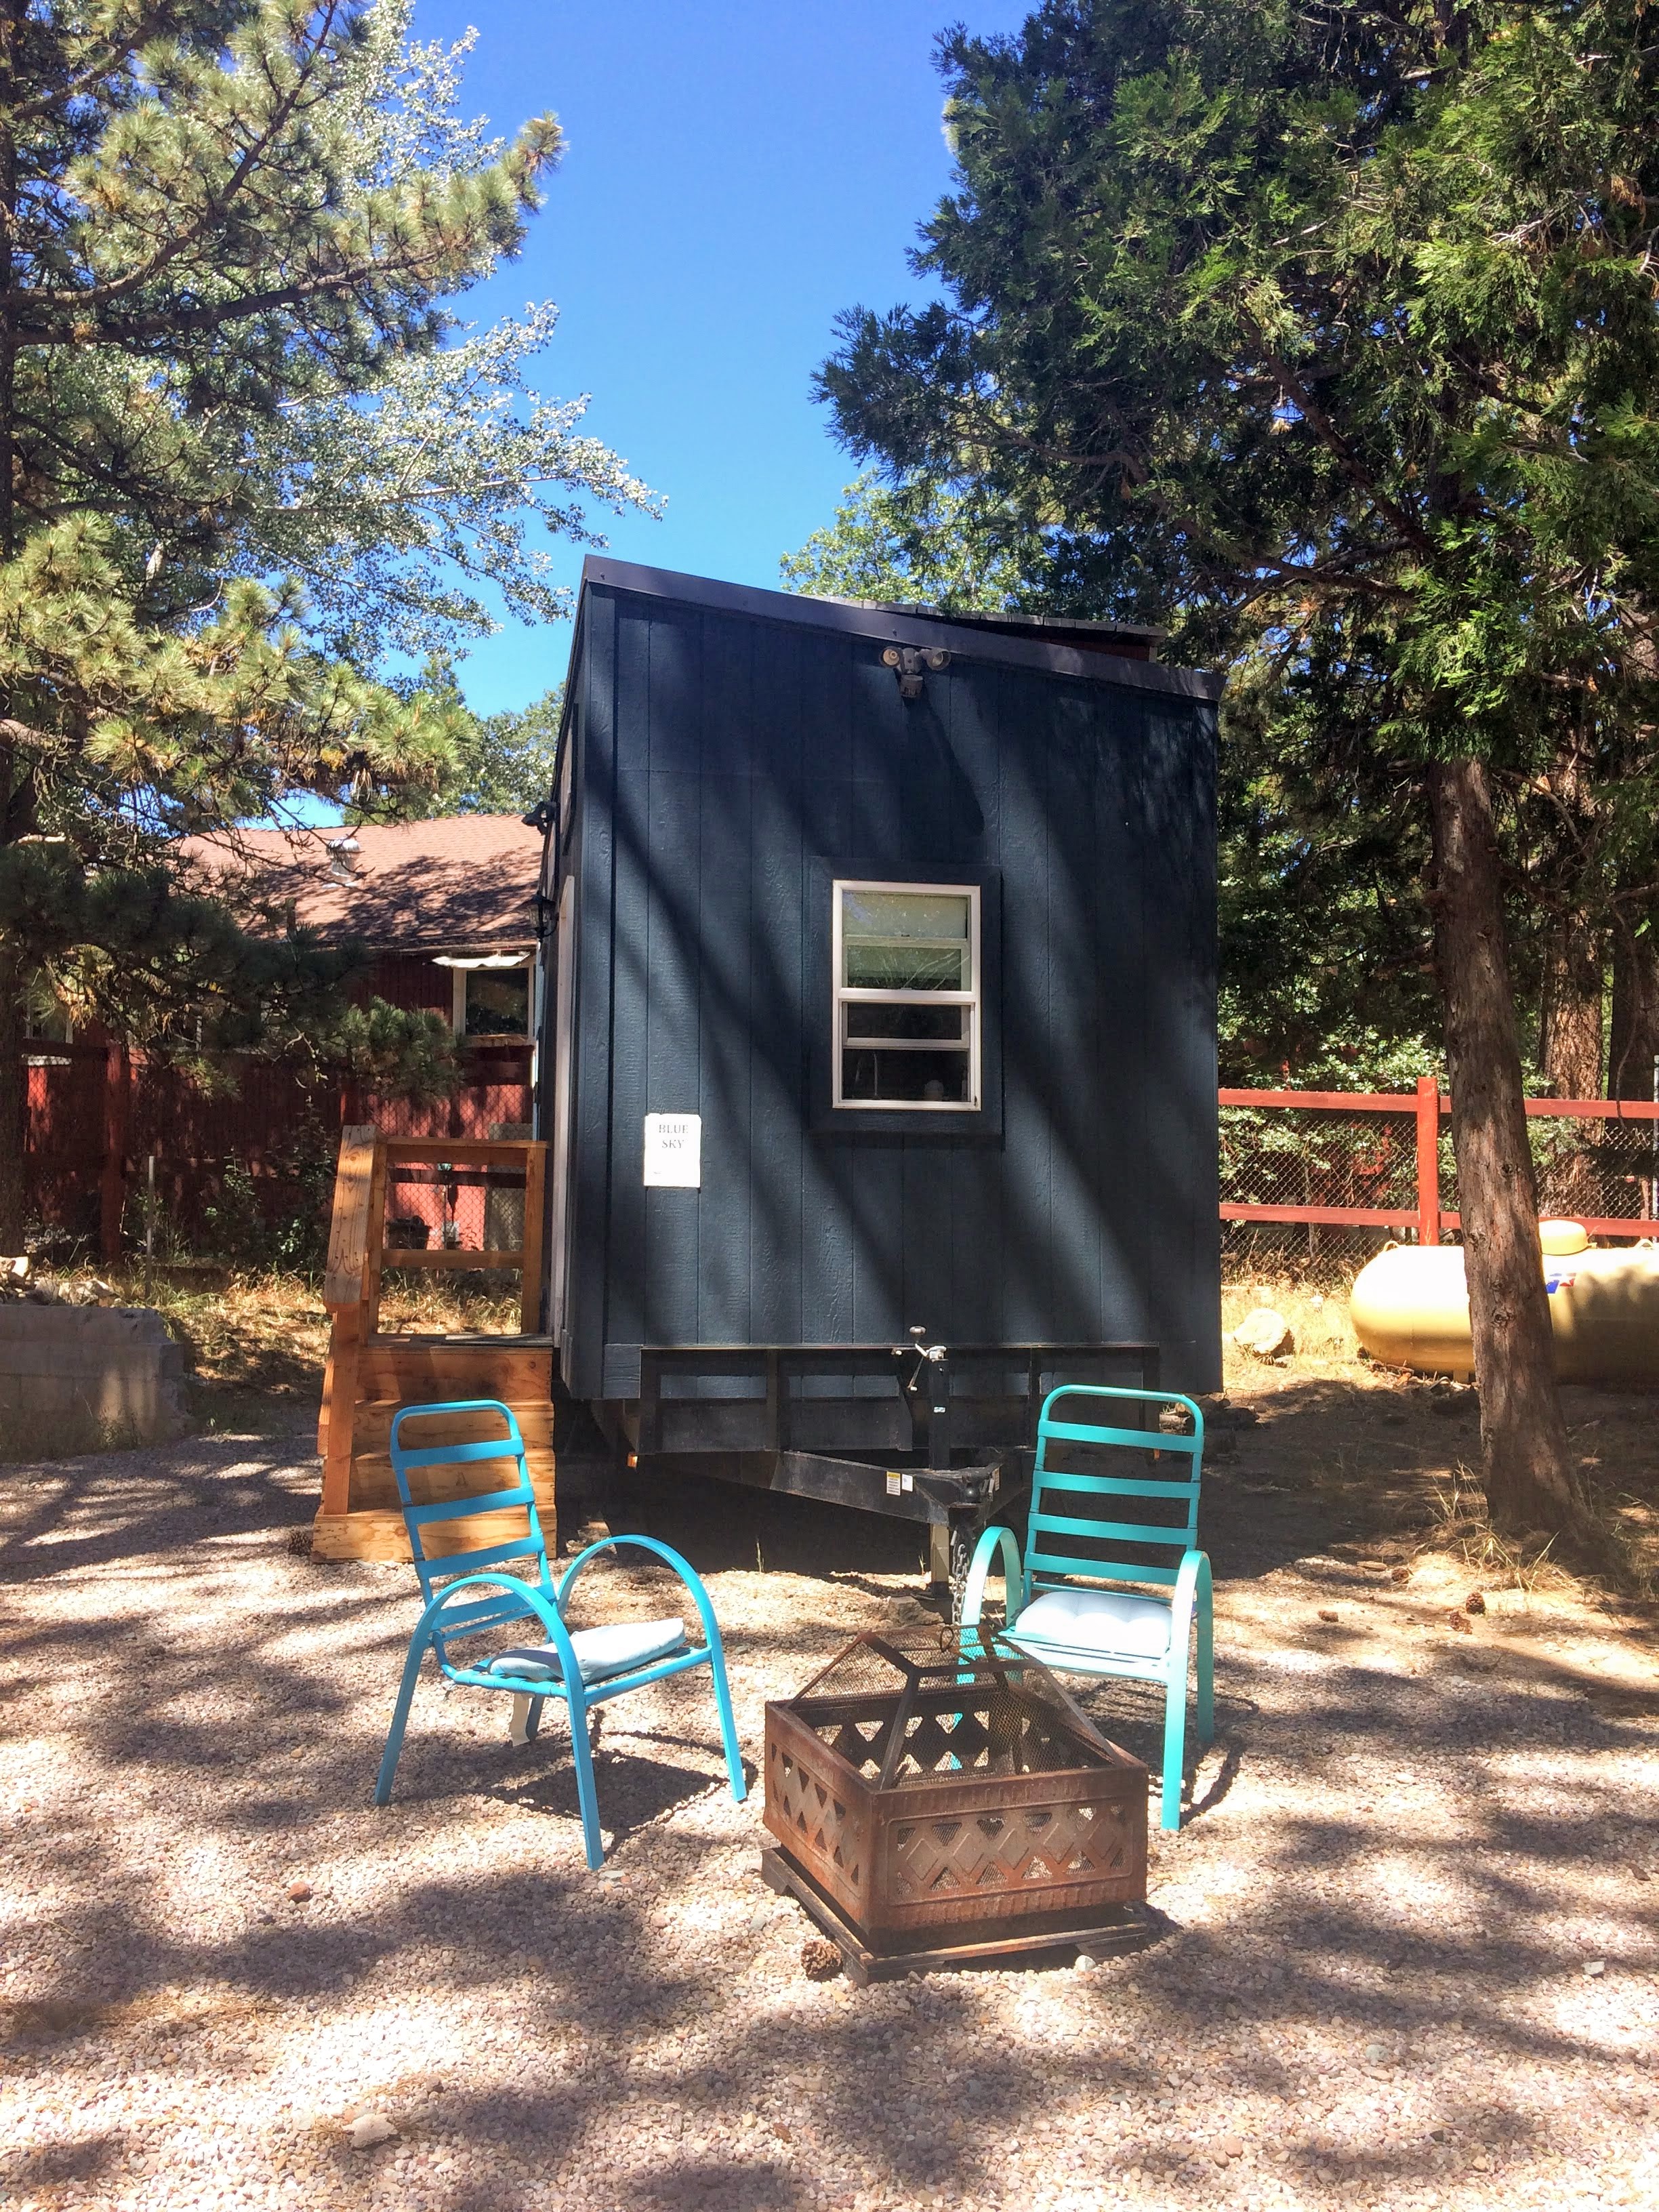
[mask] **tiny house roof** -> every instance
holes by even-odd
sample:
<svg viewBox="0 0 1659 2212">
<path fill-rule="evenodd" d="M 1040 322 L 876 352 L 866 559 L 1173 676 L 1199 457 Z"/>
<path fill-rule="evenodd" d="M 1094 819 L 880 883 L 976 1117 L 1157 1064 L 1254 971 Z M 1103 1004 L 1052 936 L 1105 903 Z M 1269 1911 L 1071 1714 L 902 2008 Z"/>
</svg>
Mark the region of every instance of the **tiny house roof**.
<svg viewBox="0 0 1659 2212">
<path fill-rule="evenodd" d="M 295 923 L 329 940 L 356 939 L 377 951 L 527 951 L 535 943 L 532 903 L 542 859 L 543 836 L 514 815 L 470 814 L 405 823 L 292 830 L 249 830 L 184 841 L 182 854 L 219 880 L 220 886 L 270 909 L 290 909 Z"/>
<path fill-rule="evenodd" d="M 820 597 L 746 586 L 590 555 L 583 562 L 582 590 L 600 586 L 727 613 L 951 653 L 958 657 L 1203 700 L 1218 699 L 1225 678 L 1218 673 L 1160 665 L 1150 655 L 1164 633 L 1158 629 L 1046 616 L 943 613 L 912 605 Z"/>
</svg>

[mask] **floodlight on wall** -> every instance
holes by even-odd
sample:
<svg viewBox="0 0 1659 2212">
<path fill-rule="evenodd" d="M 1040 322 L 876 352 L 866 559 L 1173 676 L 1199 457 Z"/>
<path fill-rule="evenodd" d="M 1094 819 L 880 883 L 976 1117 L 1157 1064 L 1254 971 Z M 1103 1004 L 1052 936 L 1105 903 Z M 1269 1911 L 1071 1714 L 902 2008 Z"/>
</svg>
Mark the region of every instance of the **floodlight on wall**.
<svg viewBox="0 0 1659 2212">
<path fill-rule="evenodd" d="M 923 650 L 890 646 L 883 650 L 882 663 L 895 671 L 902 699 L 915 700 L 923 696 L 926 672 L 941 670 L 949 665 L 951 656 L 947 651 L 936 648 Z"/>
</svg>

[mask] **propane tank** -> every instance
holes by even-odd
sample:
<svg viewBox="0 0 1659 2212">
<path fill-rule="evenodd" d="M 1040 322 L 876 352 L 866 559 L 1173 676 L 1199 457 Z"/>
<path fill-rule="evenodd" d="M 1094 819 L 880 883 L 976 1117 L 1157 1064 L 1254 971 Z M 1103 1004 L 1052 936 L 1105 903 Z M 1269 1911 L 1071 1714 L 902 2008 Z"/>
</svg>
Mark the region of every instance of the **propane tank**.
<svg viewBox="0 0 1659 2212">
<path fill-rule="evenodd" d="M 1659 1248 L 1646 1241 L 1633 1247 L 1595 1248 L 1577 1222 L 1540 1222 L 1540 1256 L 1554 1335 L 1556 1371 L 1562 1381 L 1640 1385 L 1659 1382 Z M 1474 1371 L 1463 1249 L 1460 1246 L 1390 1246 L 1362 1268 L 1352 1288 L 1350 1313 L 1359 1343 L 1373 1358 L 1382 1364 L 1469 1379 Z"/>
</svg>

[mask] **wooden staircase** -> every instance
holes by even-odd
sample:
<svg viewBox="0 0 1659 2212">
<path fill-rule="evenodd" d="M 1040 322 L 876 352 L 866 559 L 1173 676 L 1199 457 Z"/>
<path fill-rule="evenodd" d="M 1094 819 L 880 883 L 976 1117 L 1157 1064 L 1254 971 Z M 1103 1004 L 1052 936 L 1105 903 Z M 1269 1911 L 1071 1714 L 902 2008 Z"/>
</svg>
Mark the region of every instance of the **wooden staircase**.
<svg viewBox="0 0 1659 2212">
<path fill-rule="evenodd" d="M 495 1398 L 511 1406 L 524 1437 L 529 1472 L 550 1542 L 555 1523 L 551 1339 L 540 1334 L 545 1146 L 538 1141 L 389 1138 L 367 1124 L 343 1131 L 323 1297 L 331 1320 L 319 1431 L 323 1487 L 313 1528 L 314 1558 L 407 1560 L 410 1556 L 388 1454 L 391 1421 L 399 1406 Z M 508 1335 L 408 1335 L 379 1330 L 381 1277 L 385 1270 L 416 1267 L 457 1271 L 511 1268 L 521 1271 L 520 1333 Z M 488 1196 L 482 1209 L 484 1229 L 477 1245 L 387 1246 L 387 1190 L 422 1182 L 428 1188 L 486 1187 L 500 1209 L 493 1221 Z M 520 1510 L 467 1522 L 465 1535 L 440 1522 L 425 1539 L 433 1553 L 507 1540 L 523 1530 L 526 1516 Z M 483 1462 L 429 1474 L 425 1498 L 483 1493 L 505 1486 L 501 1463 Z M 416 1441 L 423 1445 L 473 1441 L 500 1431 L 486 1415 L 424 1424 Z M 522 1193 L 519 1245 L 507 1249 L 491 1243 Z"/>
</svg>

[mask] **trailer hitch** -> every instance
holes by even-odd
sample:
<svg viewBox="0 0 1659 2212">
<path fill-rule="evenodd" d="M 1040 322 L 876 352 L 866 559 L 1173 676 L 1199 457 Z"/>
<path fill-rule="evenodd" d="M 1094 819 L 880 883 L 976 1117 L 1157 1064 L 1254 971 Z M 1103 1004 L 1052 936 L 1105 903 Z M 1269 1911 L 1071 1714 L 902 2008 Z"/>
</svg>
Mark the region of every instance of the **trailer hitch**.
<svg viewBox="0 0 1659 2212">
<path fill-rule="evenodd" d="M 928 1343 L 926 1325 L 915 1325 L 909 1329 L 910 1345 L 892 1346 L 893 1358 L 908 1364 L 901 1382 L 912 1426 L 913 1444 L 927 1467 L 948 1468 L 951 1463 L 951 1376 L 949 1349 L 944 1343 Z"/>
</svg>

